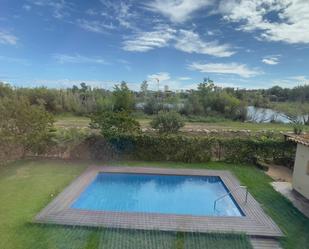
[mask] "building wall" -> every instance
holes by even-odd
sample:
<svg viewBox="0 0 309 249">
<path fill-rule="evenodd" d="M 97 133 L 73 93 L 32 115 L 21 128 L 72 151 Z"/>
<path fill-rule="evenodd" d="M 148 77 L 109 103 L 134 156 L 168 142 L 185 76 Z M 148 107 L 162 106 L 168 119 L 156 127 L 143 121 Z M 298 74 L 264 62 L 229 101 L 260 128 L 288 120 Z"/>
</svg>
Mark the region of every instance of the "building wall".
<svg viewBox="0 0 309 249">
<path fill-rule="evenodd" d="M 293 176 L 293 188 L 308 199 L 309 199 L 309 147 L 298 143 L 297 148 L 296 156 L 295 160 Z"/>
</svg>

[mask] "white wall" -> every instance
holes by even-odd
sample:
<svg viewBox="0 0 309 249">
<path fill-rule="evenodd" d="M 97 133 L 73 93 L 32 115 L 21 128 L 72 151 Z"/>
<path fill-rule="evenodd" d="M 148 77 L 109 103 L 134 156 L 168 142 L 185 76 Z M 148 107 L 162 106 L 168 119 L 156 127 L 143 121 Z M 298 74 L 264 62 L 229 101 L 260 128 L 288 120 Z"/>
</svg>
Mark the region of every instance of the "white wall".
<svg viewBox="0 0 309 249">
<path fill-rule="evenodd" d="M 298 143 L 297 148 L 296 156 L 295 160 L 293 176 L 293 188 L 308 199 L 309 199 L 309 175 L 307 171 L 307 166 L 309 162 L 309 147 Z"/>
</svg>

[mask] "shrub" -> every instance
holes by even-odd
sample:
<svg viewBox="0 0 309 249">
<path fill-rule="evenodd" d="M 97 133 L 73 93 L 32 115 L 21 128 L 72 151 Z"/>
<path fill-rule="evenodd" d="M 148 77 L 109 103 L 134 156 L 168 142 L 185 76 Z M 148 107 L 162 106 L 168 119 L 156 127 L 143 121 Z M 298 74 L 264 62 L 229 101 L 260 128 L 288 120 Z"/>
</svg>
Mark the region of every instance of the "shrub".
<svg viewBox="0 0 309 249">
<path fill-rule="evenodd" d="M 162 103 L 159 103 L 157 99 L 154 97 L 150 97 L 145 103 L 144 108 L 143 106 L 144 112 L 144 113 L 149 115 L 158 114 L 159 111 L 163 109 L 163 107 Z"/>
<path fill-rule="evenodd" d="M 180 128 L 184 126 L 184 122 L 180 114 L 174 111 L 167 112 L 161 111 L 160 111 L 157 116 L 153 119 L 151 123 L 151 127 L 158 130 L 161 133 L 173 133 L 177 132 Z"/>
<path fill-rule="evenodd" d="M 50 131 L 53 126 L 53 117 L 47 112 L 45 110 L 43 106 L 31 105 L 27 98 L 13 96 L 9 98 L 5 97 L 0 99 L 0 146 L 1 150 L 11 148 L 5 153 L 1 153 L 0 158 L 0 162 L 5 161 L 9 158 L 18 158 L 26 154 L 25 153 L 30 151 L 35 152 L 42 152 L 46 147 L 50 139 L 51 135 Z M 13 149 L 14 145 L 18 149 L 18 153 Z"/>
<path fill-rule="evenodd" d="M 108 137 L 115 136 L 122 133 L 131 133 L 139 131 L 140 127 L 139 123 L 134 119 L 126 112 L 123 111 L 119 112 L 105 111 L 91 117 L 91 120 L 90 127 L 95 129 L 99 128 L 101 130 L 101 134 L 105 137 Z"/>
<path fill-rule="evenodd" d="M 39 150 L 40 145 L 50 138 L 50 131 L 53 126 L 53 117 L 41 106 L 31 105 L 27 98 L 11 97 L 13 98 L 2 98 L 0 101 L 0 130 L 1 138 L 6 137 L 11 138 L 15 142 L 23 145 L 26 150 Z"/>
<path fill-rule="evenodd" d="M 290 167 L 293 165 L 296 148 L 295 144 L 281 138 L 263 137 L 254 137 L 238 138 L 206 136 L 188 136 L 181 134 L 163 134 L 165 135 L 150 133 L 119 133 L 113 136 L 105 137 L 99 134 L 92 133 L 76 134 L 77 130 L 58 134 L 58 143 L 54 144 L 63 151 L 67 151 L 72 158 L 84 159 L 105 160 L 116 159 L 152 161 L 174 161 L 191 163 L 195 162 L 222 161 L 233 163 L 249 163 L 253 165 L 261 162 L 272 163 L 278 163 Z M 73 142 L 73 146 L 69 145 Z"/>
<path fill-rule="evenodd" d="M 113 110 L 116 111 L 125 111 L 130 112 L 133 110 L 134 106 L 134 98 L 133 94 L 128 87 L 126 83 L 127 82 L 122 81 L 120 85 L 115 85 L 113 93 L 113 101 L 114 105 Z"/>
<path fill-rule="evenodd" d="M 293 130 L 294 134 L 299 135 L 302 133 L 303 129 L 304 128 L 302 123 L 299 121 L 295 121 L 293 124 Z"/>
<path fill-rule="evenodd" d="M 92 137 L 91 150 L 93 153 L 93 157 L 102 156 L 102 151 L 109 151 L 110 154 L 116 155 L 126 159 L 153 161 L 164 161 L 195 162 L 207 162 L 211 160 L 215 160 L 224 161 L 232 163 L 249 163 L 254 164 L 258 161 L 275 162 L 293 162 L 295 151 L 295 144 L 282 139 L 260 138 L 220 138 L 208 136 L 196 137 L 174 134 L 163 135 L 140 133 L 138 134 L 122 134 L 106 139 L 100 136 Z"/>
<path fill-rule="evenodd" d="M 57 145 L 55 146 L 62 148 L 60 147 L 72 148 L 77 145 L 81 143 L 90 136 L 90 132 L 89 130 L 74 128 L 70 128 L 66 129 L 56 129 L 51 140 L 51 145 Z"/>
</svg>

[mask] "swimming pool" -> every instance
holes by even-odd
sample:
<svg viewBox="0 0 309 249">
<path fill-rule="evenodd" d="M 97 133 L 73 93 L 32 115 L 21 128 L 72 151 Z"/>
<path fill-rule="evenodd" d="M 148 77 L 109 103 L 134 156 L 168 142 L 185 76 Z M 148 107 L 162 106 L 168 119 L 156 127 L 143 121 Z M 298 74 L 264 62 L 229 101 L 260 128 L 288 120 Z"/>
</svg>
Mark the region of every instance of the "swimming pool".
<svg viewBox="0 0 309 249">
<path fill-rule="evenodd" d="M 113 228 L 169 231 L 210 233 L 211 232 L 244 233 L 251 236 L 272 236 L 279 237 L 283 235 L 279 228 L 270 217 L 265 214 L 262 208 L 252 195 L 241 188 L 238 180 L 231 172 L 224 170 L 190 169 L 176 168 L 118 166 L 91 166 L 69 185 L 41 211 L 36 216 L 34 221 L 38 223 L 79 226 Z M 219 195 L 228 193 L 228 189 L 235 190 L 232 195 L 228 195 L 216 203 L 217 210 L 213 210 L 213 200 Z"/>
<path fill-rule="evenodd" d="M 130 212 L 145 213 L 174 214 L 181 215 L 210 216 L 245 216 L 242 212 L 231 195 L 228 195 L 219 201 L 214 210 L 214 201 L 218 198 L 228 193 L 228 189 L 219 176 L 197 176 L 175 175 L 145 174 L 137 173 L 98 173 L 94 180 L 90 184 L 74 201 L 70 207 L 74 209 L 100 211 Z"/>
</svg>

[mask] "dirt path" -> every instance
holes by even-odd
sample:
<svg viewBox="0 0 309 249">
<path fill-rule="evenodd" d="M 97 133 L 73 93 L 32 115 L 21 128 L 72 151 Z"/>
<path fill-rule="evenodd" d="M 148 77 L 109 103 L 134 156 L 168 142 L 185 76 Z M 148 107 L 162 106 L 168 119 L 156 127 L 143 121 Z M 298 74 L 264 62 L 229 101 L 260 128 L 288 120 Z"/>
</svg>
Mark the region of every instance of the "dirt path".
<svg viewBox="0 0 309 249">
<path fill-rule="evenodd" d="M 292 182 L 292 170 L 286 167 L 282 166 L 273 165 L 269 165 L 269 168 L 267 172 L 265 173 L 268 175 L 276 181 L 288 182 Z"/>
</svg>

